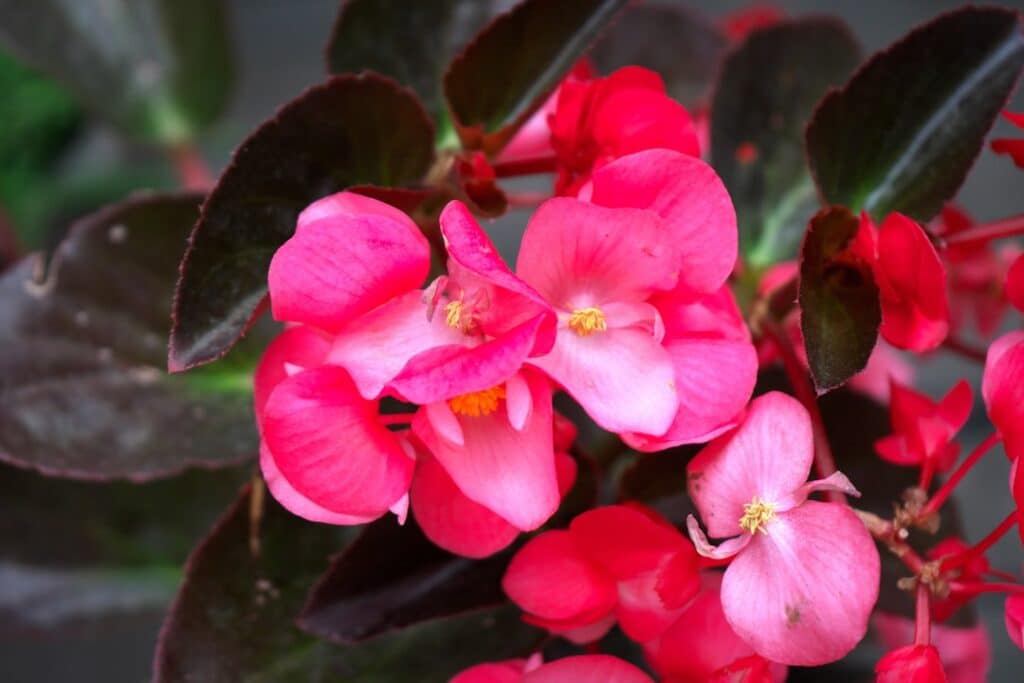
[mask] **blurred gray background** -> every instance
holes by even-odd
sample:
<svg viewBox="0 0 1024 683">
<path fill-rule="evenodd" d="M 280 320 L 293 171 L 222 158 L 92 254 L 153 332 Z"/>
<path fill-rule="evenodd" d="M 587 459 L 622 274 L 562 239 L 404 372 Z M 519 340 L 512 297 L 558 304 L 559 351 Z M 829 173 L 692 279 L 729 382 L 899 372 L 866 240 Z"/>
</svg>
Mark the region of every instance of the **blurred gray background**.
<svg viewBox="0 0 1024 683">
<path fill-rule="evenodd" d="M 219 170 L 248 131 L 309 85 L 324 79 L 323 51 L 339 0 L 234 0 L 229 2 L 239 73 L 233 103 L 221 121 L 205 137 L 202 143 L 209 159 Z M 148 681 L 152 651 L 160 621 L 157 616 L 128 620 L 101 631 L 73 633 L 59 643 L 33 636 L 0 639 L 0 682 L 37 682 L 114 683 Z M 842 0 L 825 3 L 805 0 L 791 0 L 772 3 L 790 14 L 831 13 L 846 19 L 868 54 L 884 47 L 917 24 L 964 3 L 945 0 Z M 978 220 L 992 219 L 1024 211 L 1024 175 L 1007 160 L 985 151 L 959 194 L 959 202 Z M 989 454 L 962 485 L 962 510 L 968 540 L 978 540 L 1013 508 L 1007 485 L 1007 462 L 999 454 Z M 1002 621 L 1002 599 L 987 595 L 979 603 L 993 643 L 993 667 L 990 680 L 1009 683 L 1024 680 L 1024 655 L 1008 640 Z M 919 370 L 919 387 L 934 396 L 945 392 L 958 377 L 968 377 L 977 388 L 981 368 L 941 351 L 925 361 Z M 70 167 L 94 168 L 104 164 L 116 165 L 136 151 L 123 149 L 117 138 L 103 127 L 94 128 L 67 162 Z M 1011 532 L 991 554 L 996 567 L 1018 573 L 1024 560 L 1019 539 Z M 515 211 L 489 227 L 506 254 L 513 246 L 527 214 Z M 966 451 L 988 434 L 980 398 L 964 437 Z M 716 17 L 750 3 L 706 0 L 683 3 Z M 994 133 L 1013 134 L 1012 127 L 1000 120 Z M 1013 109 L 1024 109 L 1024 95 L 1016 94 Z M 1024 2 L 999 3 L 1021 9 Z"/>
</svg>

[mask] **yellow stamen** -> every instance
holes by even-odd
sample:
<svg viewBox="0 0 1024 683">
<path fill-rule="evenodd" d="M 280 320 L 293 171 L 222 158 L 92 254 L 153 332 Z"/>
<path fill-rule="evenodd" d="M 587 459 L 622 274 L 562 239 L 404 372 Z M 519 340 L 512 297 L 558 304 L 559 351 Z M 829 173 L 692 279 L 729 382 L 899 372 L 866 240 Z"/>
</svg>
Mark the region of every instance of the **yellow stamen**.
<svg viewBox="0 0 1024 683">
<path fill-rule="evenodd" d="M 506 393 L 503 384 L 484 390 L 465 394 L 449 399 L 448 403 L 453 412 L 460 415 L 471 417 L 477 417 L 489 415 L 497 410 L 500 400 L 505 398 Z"/>
<path fill-rule="evenodd" d="M 461 322 L 463 305 L 461 301 L 453 300 L 445 305 L 445 319 L 448 326 L 455 329 L 461 329 Z"/>
<path fill-rule="evenodd" d="M 776 519 L 775 510 L 776 504 L 764 502 L 755 496 L 751 502 L 743 506 L 744 513 L 739 522 L 740 527 L 752 534 L 758 531 L 767 534 L 766 528 L 767 523 Z"/>
<path fill-rule="evenodd" d="M 605 316 L 599 308 L 593 307 L 588 307 L 579 309 L 573 311 L 568 321 L 568 327 L 581 336 L 587 336 L 596 332 L 603 332 L 607 330 L 607 324 Z"/>
</svg>

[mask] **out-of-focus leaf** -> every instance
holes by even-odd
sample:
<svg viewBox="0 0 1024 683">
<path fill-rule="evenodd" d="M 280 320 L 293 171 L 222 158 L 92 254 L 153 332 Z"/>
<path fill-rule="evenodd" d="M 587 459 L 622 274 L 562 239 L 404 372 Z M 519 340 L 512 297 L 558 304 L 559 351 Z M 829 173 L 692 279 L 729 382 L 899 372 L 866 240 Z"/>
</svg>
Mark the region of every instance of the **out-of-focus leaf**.
<svg viewBox="0 0 1024 683">
<path fill-rule="evenodd" d="M 622 470 L 617 478 L 619 502 L 636 501 L 653 508 L 677 525 L 684 525 L 687 515 L 697 513 L 687 493 L 686 464 L 700 451 L 700 446 L 682 446 L 654 453 L 638 453 L 633 455 L 633 461 Z"/>
<path fill-rule="evenodd" d="M 143 480 L 174 473 L 190 466 L 219 467 L 255 455 L 257 440 L 251 412 L 250 378 L 238 353 L 225 364 L 191 377 L 168 377 L 163 367 L 170 306 L 178 262 L 201 198 L 197 194 L 137 195 L 79 221 L 47 265 L 43 256 L 27 257 L 0 276 L 0 454 L 0 459 L 50 474 L 89 479 L 124 478 Z"/>
<path fill-rule="evenodd" d="M 299 626 L 314 635 L 338 642 L 354 642 L 423 621 L 504 604 L 506 600 L 500 582 L 511 553 L 505 552 L 483 560 L 473 560 L 456 556 L 441 549 L 428 540 L 413 522 L 400 526 L 392 519 L 385 519 L 371 525 L 333 561 L 325 575 L 317 582 L 299 619 Z"/>
<path fill-rule="evenodd" d="M 536 109 L 626 3 L 622 0 L 565 0 L 555 3 L 544 0 L 526 0 L 511 11 L 501 16 L 480 33 L 451 64 L 444 78 L 444 91 L 458 133 L 464 147 L 483 150 L 490 155 L 498 152 Z"/>
<path fill-rule="evenodd" d="M 678 4 L 666 5 L 645 3 L 630 5 L 594 47 L 591 56 L 600 73 L 608 73 L 623 66 L 638 65 L 658 72 L 664 79 L 667 91 L 672 97 L 688 106 L 694 106 L 704 100 L 712 83 L 727 45 L 727 41 L 718 25 L 697 10 Z"/>
<path fill-rule="evenodd" d="M 829 87 L 844 82 L 860 61 L 859 48 L 846 26 L 838 20 L 819 16 L 782 22 L 755 32 L 724 61 L 712 104 L 711 121 L 712 164 L 723 179 L 735 204 L 740 230 L 741 251 L 751 266 L 762 267 L 795 257 L 804 229 L 819 204 L 803 150 L 803 131 L 815 105 Z"/>
<path fill-rule="evenodd" d="M 387 78 L 371 74 L 338 76 L 306 91 L 254 131 L 235 152 L 234 158 L 203 205 L 201 217 L 190 238 L 175 299 L 174 318 L 168 364 L 174 372 L 220 358 L 248 328 L 267 292 L 267 269 L 275 250 L 293 234 L 298 213 L 314 200 L 353 185 L 400 186 L 419 182 L 433 161 L 433 130 L 428 117 L 414 96 Z"/>
<path fill-rule="evenodd" d="M 223 3 L 217 0 L 0 0 L 0 41 L 29 64 L 55 78 L 76 95 L 83 104 L 129 134 L 167 144 L 181 143 L 222 111 L 230 91 L 232 66 Z"/>
<path fill-rule="evenodd" d="M 875 345 L 881 318 L 878 288 L 870 267 L 846 251 L 859 230 L 859 219 L 844 207 L 831 207 L 820 211 L 812 218 L 801 250 L 799 296 L 802 330 L 811 373 L 819 394 L 842 384 L 865 367 Z"/>
<path fill-rule="evenodd" d="M 896 210 L 923 222 L 931 219 L 959 188 L 980 149 L 985 136 L 1013 88 L 1024 61 L 1024 43 L 1017 12 L 1009 9 L 967 7 L 944 15 L 915 30 L 888 49 L 873 56 L 844 87 L 824 97 L 806 131 L 806 144 L 812 172 L 826 202 L 869 211 L 877 220 Z"/>
<path fill-rule="evenodd" d="M 344 646 L 319 641 L 297 629 L 293 622 L 313 581 L 327 565 L 329 555 L 342 547 L 353 531 L 314 524 L 293 516 L 267 498 L 259 526 L 259 552 L 254 552 L 250 537 L 250 493 L 247 488 L 206 540 L 197 547 L 187 565 L 185 580 L 162 631 L 153 668 L 156 683 L 200 680 L 209 683 L 247 681 L 272 683 L 347 681 L 366 683 L 381 681 L 442 683 L 459 671 L 475 663 L 524 655 L 537 645 L 538 631 L 520 622 L 518 611 L 510 607 L 425 622 L 359 644 Z"/>
</svg>

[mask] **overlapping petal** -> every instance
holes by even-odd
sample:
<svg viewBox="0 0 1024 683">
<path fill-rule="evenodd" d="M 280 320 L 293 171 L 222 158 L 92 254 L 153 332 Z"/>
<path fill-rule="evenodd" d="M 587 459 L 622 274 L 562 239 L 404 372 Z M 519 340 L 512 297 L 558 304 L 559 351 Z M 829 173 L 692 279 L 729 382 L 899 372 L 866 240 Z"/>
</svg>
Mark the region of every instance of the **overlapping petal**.
<svg viewBox="0 0 1024 683">
<path fill-rule="evenodd" d="M 1024 452 L 1024 330 L 1005 334 L 993 343 L 988 350 L 982 384 L 982 393 L 989 417 L 1003 438 L 1007 453 L 1011 458 L 1016 459 Z"/>
</svg>

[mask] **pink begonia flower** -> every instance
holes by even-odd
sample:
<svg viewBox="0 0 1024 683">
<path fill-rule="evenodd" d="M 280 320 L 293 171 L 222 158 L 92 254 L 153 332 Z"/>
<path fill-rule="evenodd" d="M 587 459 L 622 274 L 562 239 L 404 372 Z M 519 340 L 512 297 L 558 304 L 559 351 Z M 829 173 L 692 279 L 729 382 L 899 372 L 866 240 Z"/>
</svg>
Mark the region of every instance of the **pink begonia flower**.
<svg viewBox="0 0 1024 683">
<path fill-rule="evenodd" d="M 1004 609 L 1004 619 L 1008 634 L 1010 638 L 1018 648 L 1024 649 L 1024 595 L 1019 594 L 1015 594 L 1008 597 L 1005 602 Z"/>
<path fill-rule="evenodd" d="M 271 306 L 276 318 L 293 324 L 267 352 L 256 375 L 255 401 L 262 438 L 261 463 L 272 492 L 291 511 L 317 521 L 342 524 L 366 522 L 392 510 L 404 519 L 416 456 L 407 432 L 392 432 L 378 412 L 378 399 L 385 394 L 422 406 L 412 420 L 415 430 L 462 494 L 520 530 L 536 529 L 558 508 L 559 496 L 552 437 L 551 389 L 545 377 L 521 365 L 528 355 L 546 353 L 554 342 L 555 314 L 539 295 L 509 271 L 463 205 L 453 201 L 442 214 L 441 225 L 449 253 L 449 275 L 420 290 L 429 267 L 429 247 L 415 224 L 402 212 L 376 200 L 345 192 L 315 202 L 301 214 L 295 235 L 274 255 L 269 274 Z M 477 554 L 495 539 L 474 547 Z"/>
<path fill-rule="evenodd" d="M 1024 139 L 1018 138 L 998 138 L 991 141 L 991 149 L 997 154 L 1002 154 L 1009 155 L 1018 167 L 1024 169 Z M 1015 113 L 1007 111 L 1002 112 L 1003 117 L 1015 126 L 1024 130 L 1024 113 Z"/>
<path fill-rule="evenodd" d="M 1015 461 L 1024 451 L 1024 331 L 1016 331 L 1005 334 L 990 345 L 987 354 L 982 383 L 982 394 L 989 417 L 1003 439 L 1007 455 Z"/>
<path fill-rule="evenodd" d="M 529 660 L 508 660 L 504 662 L 477 665 L 464 671 L 451 679 L 450 683 L 653 683 L 649 676 L 632 664 L 611 655 L 596 654 L 567 657 L 542 665 L 538 656 Z"/>
<path fill-rule="evenodd" d="M 555 187 L 555 194 L 573 196 L 587 183 L 592 172 L 611 161 L 635 152 L 652 149 L 667 149 L 694 156 L 700 156 L 700 147 L 690 115 L 685 108 L 667 95 L 660 74 L 634 65 L 620 69 L 606 77 L 590 80 L 568 79 L 560 86 L 555 110 L 549 118 L 552 145 L 558 157 L 559 167 Z"/>
<path fill-rule="evenodd" d="M 642 644 L 646 659 L 663 680 L 696 681 L 716 680 L 714 676 L 721 674 L 724 680 L 733 680 L 724 676 L 732 673 L 738 680 L 769 683 L 785 681 L 788 667 L 772 663 L 757 655 L 747 643 L 738 637 L 729 625 L 722 610 L 720 594 L 721 576 L 719 572 L 707 571 L 702 573 L 702 589 L 697 598 L 692 601 L 670 627 L 658 637 Z M 738 676 L 741 671 L 746 673 L 746 679 Z"/>
<path fill-rule="evenodd" d="M 953 571 L 946 569 L 946 574 L 950 580 L 968 584 L 983 581 L 986 575 L 990 570 L 990 564 L 984 554 L 973 555 L 967 563 Z M 951 591 L 945 598 L 932 597 L 931 607 L 933 619 L 937 622 L 943 622 L 953 616 L 959 609 L 973 600 L 976 596 L 955 591 Z M 949 537 L 936 544 L 928 551 L 927 555 L 930 560 L 935 560 L 960 555 L 970 548 L 963 540 L 956 537 Z"/>
<path fill-rule="evenodd" d="M 935 646 L 931 645 L 906 645 L 887 653 L 876 665 L 876 683 L 946 683 L 948 679 L 943 669 L 939 654 Z"/>
<path fill-rule="evenodd" d="M 699 554 L 715 559 L 732 558 L 722 583 L 722 607 L 733 630 L 761 656 L 783 664 L 813 666 L 841 659 L 863 637 L 878 594 L 880 562 L 874 543 L 860 520 L 847 505 L 807 500 L 814 491 L 835 490 L 857 495 L 851 483 L 839 472 L 823 480 L 805 482 L 813 461 L 813 436 L 809 414 L 796 399 L 776 391 L 754 399 L 738 429 L 711 442 L 687 465 L 688 489 L 711 537 L 729 539 L 713 548 L 693 516 L 688 517 L 688 529 Z"/>
<path fill-rule="evenodd" d="M 673 444 L 699 442 L 731 425 L 750 396 L 756 376 L 756 354 L 729 293 L 723 286 L 736 260 L 736 217 L 724 186 L 711 169 L 698 159 L 666 150 L 653 150 L 625 156 L 595 171 L 587 200 L 554 198 L 541 205 L 526 227 L 516 272 L 546 298 L 558 313 L 558 334 L 551 353 L 530 359 L 570 393 L 600 426 L 629 436 L 632 446 L 653 451 Z"/>
<path fill-rule="evenodd" d="M 692 546 L 682 534 L 652 511 L 636 506 L 616 505 L 588 511 L 574 519 L 567 531 L 549 531 L 530 540 L 514 557 L 503 580 L 503 587 L 510 599 L 526 612 L 526 620 L 577 642 L 590 642 L 602 636 L 616 621 L 629 637 L 639 642 L 654 638 L 671 625 L 699 589 L 698 561 Z"/>
<path fill-rule="evenodd" d="M 931 628 L 931 643 L 938 652 L 948 683 L 985 683 L 988 679 L 988 674 L 991 664 L 991 648 L 990 639 L 983 623 L 979 621 L 974 627 L 958 628 L 934 624 Z M 915 622 L 900 615 L 878 612 L 872 618 L 872 627 L 885 649 L 896 649 L 914 640 Z"/>
<path fill-rule="evenodd" d="M 912 219 L 895 212 L 886 217 L 877 230 L 865 211 L 861 216 L 860 230 L 851 249 L 852 253 L 870 263 L 879 289 L 882 317 L 880 335 L 896 347 L 917 352 L 929 351 L 937 347 L 945 338 L 949 330 L 949 310 L 946 289 L 946 275 L 944 266 L 924 229 Z"/>
<path fill-rule="evenodd" d="M 953 330 L 964 329 L 971 321 L 982 336 L 988 338 L 997 332 L 1010 302 L 1010 289 L 1007 277 L 1011 263 L 1022 252 L 1017 245 L 1007 244 L 996 250 L 991 244 L 947 245 L 942 255 L 946 265 L 949 295 L 950 323 Z M 931 225 L 934 232 L 942 238 L 947 238 L 973 226 L 974 220 L 956 205 L 947 205 Z"/>
<path fill-rule="evenodd" d="M 1019 311 L 1024 312 L 1024 252 L 1016 257 L 1007 271 L 1006 282 L 1006 295 L 1011 304 Z"/>
<path fill-rule="evenodd" d="M 895 464 L 909 466 L 921 466 L 928 462 L 933 472 L 944 472 L 954 464 L 959 453 L 959 444 L 953 439 L 969 418 L 973 402 L 971 387 L 965 380 L 960 380 L 940 401 L 934 401 L 929 397 L 897 382 L 892 382 L 890 412 L 893 433 L 875 442 L 876 452 L 883 458 Z"/>
</svg>

